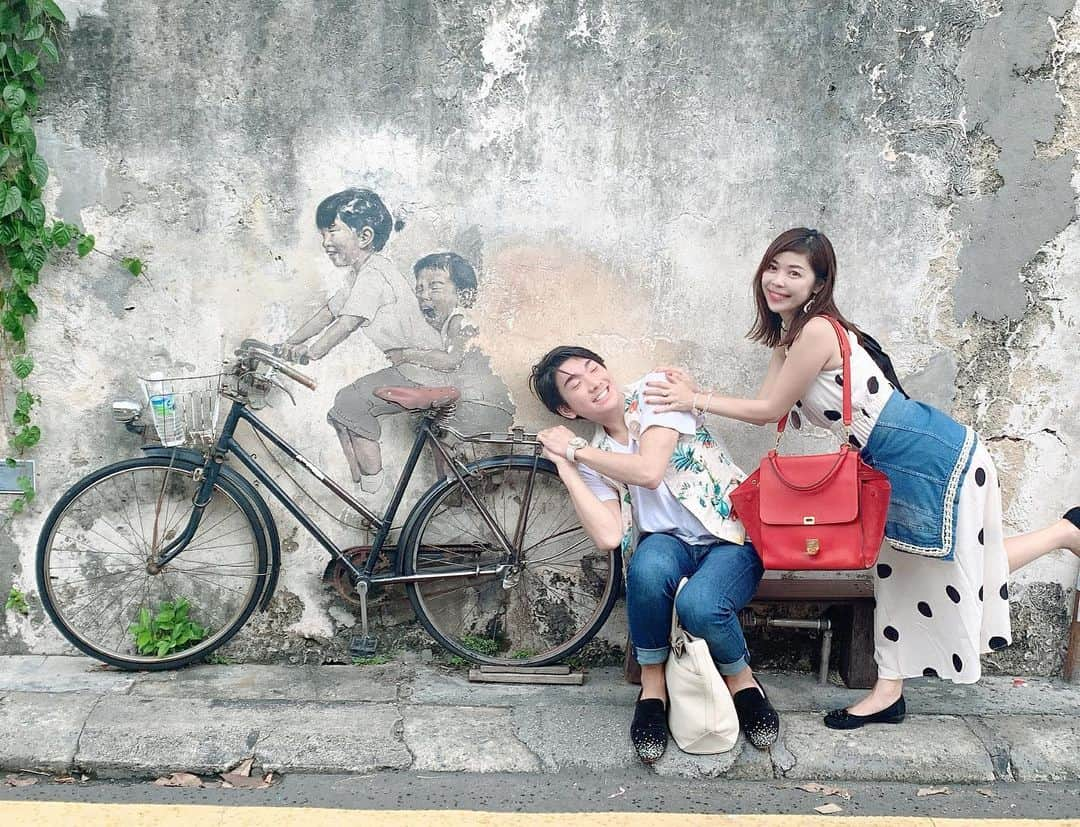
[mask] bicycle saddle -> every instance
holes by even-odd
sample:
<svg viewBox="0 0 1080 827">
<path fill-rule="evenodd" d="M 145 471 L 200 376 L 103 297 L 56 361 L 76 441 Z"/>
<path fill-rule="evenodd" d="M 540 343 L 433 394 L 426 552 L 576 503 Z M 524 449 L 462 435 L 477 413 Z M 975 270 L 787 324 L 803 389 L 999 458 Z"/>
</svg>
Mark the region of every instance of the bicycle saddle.
<svg viewBox="0 0 1080 827">
<path fill-rule="evenodd" d="M 400 387 L 393 386 L 376 389 L 374 394 L 385 401 L 395 403 L 408 410 L 419 410 L 444 408 L 456 402 L 460 397 L 460 392 L 457 388 L 449 386 L 441 387 Z"/>
</svg>

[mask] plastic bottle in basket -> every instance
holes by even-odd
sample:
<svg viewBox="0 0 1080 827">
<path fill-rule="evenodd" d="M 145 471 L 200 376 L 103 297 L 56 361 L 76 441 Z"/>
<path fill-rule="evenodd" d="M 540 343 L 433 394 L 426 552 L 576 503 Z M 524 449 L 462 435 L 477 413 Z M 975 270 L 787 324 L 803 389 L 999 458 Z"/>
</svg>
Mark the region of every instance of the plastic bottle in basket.
<svg viewBox="0 0 1080 827">
<path fill-rule="evenodd" d="M 184 432 L 183 421 L 177 397 L 166 384 L 162 373 L 153 373 L 149 378 L 148 387 L 150 408 L 154 426 L 162 445 L 168 447 L 180 445 L 184 443 Z"/>
</svg>

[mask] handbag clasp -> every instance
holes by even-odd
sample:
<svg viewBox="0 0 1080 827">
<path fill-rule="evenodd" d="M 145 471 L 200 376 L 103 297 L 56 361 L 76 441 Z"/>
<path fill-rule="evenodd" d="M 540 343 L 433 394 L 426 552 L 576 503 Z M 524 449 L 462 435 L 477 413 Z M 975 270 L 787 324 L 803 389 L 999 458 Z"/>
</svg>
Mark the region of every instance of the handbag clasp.
<svg viewBox="0 0 1080 827">
<path fill-rule="evenodd" d="M 805 540 L 806 552 L 807 556 L 816 556 L 820 550 L 820 544 L 819 540 L 815 538 Z"/>
<path fill-rule="evenodd" d="M 803 516 L 803 525 L 814 525 L 816 521 L 815 516 Z"/>
</svg>

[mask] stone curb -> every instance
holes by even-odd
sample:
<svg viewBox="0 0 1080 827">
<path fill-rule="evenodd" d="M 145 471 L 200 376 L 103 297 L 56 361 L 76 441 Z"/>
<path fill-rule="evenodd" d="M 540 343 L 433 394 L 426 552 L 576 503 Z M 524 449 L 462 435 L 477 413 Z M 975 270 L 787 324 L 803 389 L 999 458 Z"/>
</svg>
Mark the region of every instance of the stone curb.
<svg viewBox="0 0 1080 827">
<path fill-rule="evenodd" d="M 436 772 L 558 772 L 580 768 L 598 772 L 650 772 L 669 777 L 753 780 L 892 781 L 928 784 L 1080 780 L 1080 722 L 1075 715 L 1080 689 L 1041 681 L 1027 694 L 1003 695 L 996 715 L 989 698 L 1011 684 L 1003 682 L 983 692 L 966 687 L 916 688 L 911 694 L 928 714 L 911 714 L 903 724 L 836 733 L 822 726 L 820 710 L 858 695 L 840 687 L 816 685 L 810 676 L 763 676 L 782 715 L 781 741 L 766 753 L 741 742 L 728 754 L 709 756 L 684 755 L 674 744 L 652 769 L 644 769 L 634 755 L 626 734 L 636 688 L 624 685 L 618 672 L 597 670 L 582 687 L 489 686 L 469 684 L 459 672 L 394 664 L 377 667 L 206 666 L 175 673 L 137 674 L 102 671 L 78 658 L 0 659 L 0 728 L 10 736 L 0 741 L 0 770 L 81 771 L 104 777 L 152 777 L 177 770 L 209 774 L 226 771 L 251 754 L 262 769 L 288 773 L 361 773 L 390 769 Z"/>
</svg>

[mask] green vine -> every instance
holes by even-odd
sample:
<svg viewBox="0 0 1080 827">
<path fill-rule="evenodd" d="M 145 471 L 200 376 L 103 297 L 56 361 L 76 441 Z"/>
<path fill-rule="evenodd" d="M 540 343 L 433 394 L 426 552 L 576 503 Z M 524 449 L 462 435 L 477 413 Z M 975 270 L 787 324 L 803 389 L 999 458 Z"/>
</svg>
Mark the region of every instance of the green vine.
<svg viewBox="0 0 1080 827">
<path fill-rule="evenodd" d="M 35 364 L 26 342 L 27 325 L 37 318 L 38 308 L 31 295 L 51 254 L 74 243 L 81 258 L 95 249 L 95 238 L 74 225 L 48 217 L 41 197 L 49 175 L 49 166 L 38 153 L 33 121 L 45 83 L 42 62 L 59 63 L 58 35 L 66 17 L 53 0 L 0 0 L 0 193 L 0 321 L 4 354 L 15 379 L 16 393 L 8 439 L 12 453 L 19 455 L 41 442 L 41 429 L 33 420 L 33 408 L 41 402 L 26 384 Z M 23 492 L 11 505 L 12 512 L 20 512 L 33 496 L 29 478 L 20 477 L 19 485 Z M 134 276 L 142 274 L 143 264 L 138 258 L 123 258 L 120 263 Z M 15 458 L 8 456 L 6 463 L 15 465 Z"/>
</svg>

